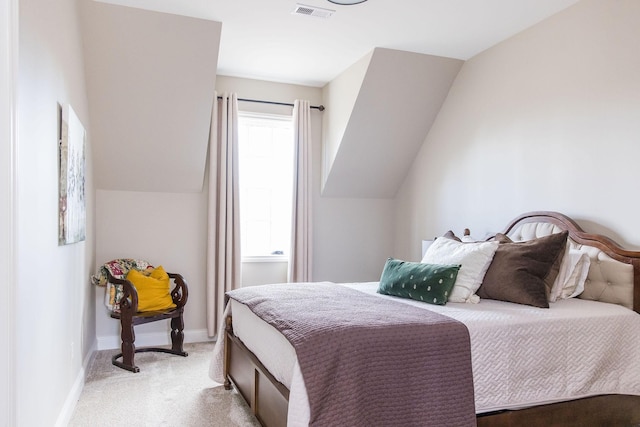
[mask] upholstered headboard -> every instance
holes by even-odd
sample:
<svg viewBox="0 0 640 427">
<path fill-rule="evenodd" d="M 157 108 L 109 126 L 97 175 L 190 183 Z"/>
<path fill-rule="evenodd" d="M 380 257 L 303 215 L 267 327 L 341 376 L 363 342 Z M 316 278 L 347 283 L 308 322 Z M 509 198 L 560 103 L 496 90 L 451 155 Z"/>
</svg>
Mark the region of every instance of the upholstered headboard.
<svg viewBox="0 0 640 427">
<path fill-rule="evenodd" d="M 513 220 L 503 232 L 515 241 L 528 240 L 563 231 L 568 229 L 569 235 L 569 243 L 572 248 L 588 254 L 591 262 L 585 285 L 585 289 L 580 298 L 618 304 L 632 309 L 640 313 L 640 252 L 625 250 L 608 237 L 602 235 L 586 233 L 577 223 L 570 218 L 557 212 L 541 211 L 526 213 Z"/>
</svg>

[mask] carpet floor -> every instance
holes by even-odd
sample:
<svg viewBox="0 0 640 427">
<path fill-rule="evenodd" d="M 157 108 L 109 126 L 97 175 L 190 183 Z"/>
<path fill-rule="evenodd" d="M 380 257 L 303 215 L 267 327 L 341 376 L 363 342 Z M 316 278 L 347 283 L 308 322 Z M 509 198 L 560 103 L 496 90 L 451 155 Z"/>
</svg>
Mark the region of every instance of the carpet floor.
<svg viewBox="0 0 640 427">
<path fill-rule="evenodd" d="M 96 352 L 89 366 L 86 382 L 68 427 L 118 427 L 122 426 L 169 427 L 259 427 L 258 423 L 248 407 L 235 390 L 229 391 L 209 378 L 208 371 L 214 342 L 185 344 L 185 349 L 189 354 L 187 358 L 161 353 L 140 353 L 135 355 L 135 364 L 140 367 L 140 373 L 132 373 L 112 365 L 110 357 L 118 351 L 110 350 Z"/>
</svg>

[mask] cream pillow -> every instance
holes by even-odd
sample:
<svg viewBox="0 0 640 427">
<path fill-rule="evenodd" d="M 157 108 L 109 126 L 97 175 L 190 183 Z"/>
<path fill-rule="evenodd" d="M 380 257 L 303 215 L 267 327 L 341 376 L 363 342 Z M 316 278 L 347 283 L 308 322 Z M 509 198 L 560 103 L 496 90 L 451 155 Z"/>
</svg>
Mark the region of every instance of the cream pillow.
<svg viewBox="0 0 640 427">
<path fill-rule="evenodd" d="M 471 243 L 464 243 L 446 238 L 437 238 L 434 242 L 427 250 L 422 260 L 422 263 L 436 264 L 457 264 L 461 265 L 454 287 L 448 300 L 450 302 L 466 302 L 477 303 L 480 299 L 475 293 L 480 286 L 487 270 L 499 245 L 498 241 Z"/>
<path fill-rule="evenodd" d="M 590 260 L 587 253 L 572 249 L 570 249 L 565 255 L 560 271 L 549 296 L 549 301 L 554 302 L 560 299 L 565 299 L 575 297 L 581 294 L 584 290 L 584 286 L 590 265 Z"/>
</svg>

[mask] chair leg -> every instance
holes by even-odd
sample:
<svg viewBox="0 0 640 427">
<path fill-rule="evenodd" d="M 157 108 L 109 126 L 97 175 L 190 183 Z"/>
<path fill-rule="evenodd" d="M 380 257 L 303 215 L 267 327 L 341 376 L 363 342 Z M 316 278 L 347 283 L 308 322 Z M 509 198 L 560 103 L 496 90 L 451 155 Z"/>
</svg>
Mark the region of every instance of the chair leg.
<svg viewBox="0 0 640 427">
<path fill-rule="evenodd" d="M 133 321 L 123 313 L 123 317 L 121 319 L 121 340 L 122 342 L 121 347 L 122 353 L 112 357 L 112 362 L 114 365 L 132 372 L 139 372 L 140 370 L 134 363 L 134 356 L 136 351 L 134 341 L 135 343 L 135 335 Z M 122 362 L 116 360 L 122 356 Z"/>
<path fill-rule="evenodd" d="M 135 334 L 133 324 L 128 325 L 122 325 L 122 331 L 121 336 L 122 342 L 123 364 L 134 367 L 135 343 Z"/>
<path fill-rule="evenodd" d="M 185 356 L 188 354 L 183 350 L 184 334 L 184 323 L 183 319 L 182 314 L 178 317 L 171 318 L 171 329 L 172 351 L 173 353 Z"/>
<path fill-rule="evenodd" d="M 121 338 L 122 342 L 121 347 L 122 352 L 112 357 L 112 362 L 114 365 L 132 372 L 140 372 L 140 370 L 134 363 L 134 356 L 136 352 L 162 352 L 187 357 L 188 353 L 184 351 L 183 347 L 184 337 L 184 324 L 182 315 L 171 318 L 171 335 L 172 349 L 157 347 L 147 347 L 136 349 L 135 344 L 135 336 L 134 327 L 132 319 L 123 312 L 121 319 Z M 122 362 L 117 359 L 122 358 Z"/>
</svg>

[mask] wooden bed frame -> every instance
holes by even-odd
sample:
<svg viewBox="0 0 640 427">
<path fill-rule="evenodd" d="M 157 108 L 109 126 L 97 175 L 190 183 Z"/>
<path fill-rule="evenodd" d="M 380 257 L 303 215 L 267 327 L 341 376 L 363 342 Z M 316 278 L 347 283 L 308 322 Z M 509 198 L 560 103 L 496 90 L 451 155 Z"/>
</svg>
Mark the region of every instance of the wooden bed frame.
<svg viewBox="0 0 640 427">
<path fill-rule="evenodd" d="M 552 427 L 619 426 L 640 427 L 640 396 L 618 395 L 602 395 L 582 399 L 537 406 L 519 410 L 507 410 L 477 415 L 477 427 L 513 427 L 517 426 L 538 427 Z M 286 386 L 277 381 L 261 362 L 233 333 L 232 319 L 230 315 L 226 321 L 224 366 L 225 388 L 230 390 L 233 385 L 246 401 L 259 422 L 266 427 L 286 427 L 289 396 L 289 391 Z M 570 218 L 560 213 L 542 211 L 523 214 L 511 222 L 502 233 L 507 234 L 524 223 L 553 223 L 561 229 L 569 231 L 569 238 L 580 244 L 598 248 L 614 259 L 633 266 L 633 309 L 640 314 L 640 252 L 625 250 L 612 240 L 602 235 L 586 233 Z"/>
</svg>

